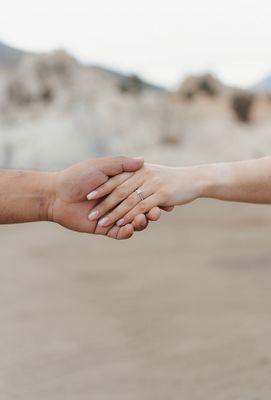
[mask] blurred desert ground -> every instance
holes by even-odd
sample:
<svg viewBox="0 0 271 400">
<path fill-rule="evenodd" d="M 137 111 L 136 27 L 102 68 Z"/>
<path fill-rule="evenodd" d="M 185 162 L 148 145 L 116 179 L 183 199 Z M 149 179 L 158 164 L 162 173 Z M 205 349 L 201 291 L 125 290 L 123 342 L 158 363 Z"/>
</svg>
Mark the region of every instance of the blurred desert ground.
<svg viewBox="0 0 271 400">
<path fill-rule="evenodd" d="M 69 232 L 60 227 L 45 223 L 0 227 L 1 258 L 0 279 L 0 398 L 4 400 L 60 400 L 163 399 L 269 400 L 271 392 L 270 249 L 271 218 L 270 207 L 201 201 L 179 209 L 131 240 L 123 242 Z M 258 86 L 247 91 L 227 87 L 210 75 L 189 78 L 171 91 L 151 85 L 134 76 L 130 77 L 100 67 L 79 65 L 71 56 L 63 52 L 36 55 L 24 53 L 1 44 L 0 49 L 0 164 L 2 168 L 56 169 L 88 157 L 116 154 L 144 155 L 147 160 L 182 165 L 197 162 L 223 161 L 271 155 L 271 104 L 268 79 Z"/>
<path fill-rule="evenodd" d="M 210 399 L 223 400 L 234 399 L 269 400 L 271 391 L 271 358 L 270 245 L 271 223 L 270 207 L 264 206 L 245 206 L 205 201 L 179 209 L 130 241 L 118 242 L 102 238 L 76 234 L 46 223 L 1 227 L 0 312 L 1 327 L 0 342 L 0 389 L 1 399 L 40 400 L 84 399 L 119 400 Z"/>
</svg>

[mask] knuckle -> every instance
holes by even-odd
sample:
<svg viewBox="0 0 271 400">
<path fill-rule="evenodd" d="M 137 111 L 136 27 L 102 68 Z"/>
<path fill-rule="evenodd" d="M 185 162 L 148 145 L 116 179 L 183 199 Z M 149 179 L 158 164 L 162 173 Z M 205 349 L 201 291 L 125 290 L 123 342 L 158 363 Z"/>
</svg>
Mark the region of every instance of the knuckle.
<svg viewBox="0 0 271 400">
<path fill-rule="evenodd" d="M 148 167 L 144 172 L 146 178 L 148 178 L 152 177 L 152 172 Z"/>
<path fill-rule="evenodd" d="M 125 196 L 125 189 L 122 187 L 120 186 L 116 188 L 113 193 L 117 198 L 121 198 Z"/>
<path fill-rule="evenodd" d="M 97 215 L 103 215 L 107 210 L 110 206 L 111 205 L 107 202 L 109 201 L 104 200 L 96 209 L 97 210 L 99 214 Z"/>
<path fill-rule="evenodd" d="M 122 182 L 123 177 L 123 173 L 121 173 L 115 176 L 110 179 L 110 182 L 112 186 L 118 184 L 120 183 L 118 182 Z"/>
<path fill-rule="evenodd" d="M 162 187 L 161 189 L 160 187 L 159 194 L 158 192 L 160 198 L 164 200 L 164 198 L 165 200 L 167 196 L 167 192 L 166 188 Z"/>
<path fill-rule="evenodd" d="M 98 198 L 104 196 L 102 195 L 106 192 L 106 188 L 107 187 L 103 186 L 101 187 L 100 187 L 95 190 L 97 193 L 95 197 Z"/>
<path fill-rule="evenodd" d="M 139 203 L 138 207 L 138 211 L 140 212 L 144 212 L 145 210 L 146 204 L 144 202 L 140 202 L 142 203 Z"/>
<path fill-rule="evenodd" d="M 128 207 L 130 207 L 134 206 L 135 202 L 133 198 L 132 197 L 128 197 L 125 201 L 125 205 Z"/>
<path fill-rule="evenodd" d="M 127 157 L 120 155 L 122 156 L 113 156 L 113 160 L 116 162 L 124 162 L 126 158 Z"/>
<path fill-rule="evenodd" d="M 150 166 L 145 166 L 145 174 L 147 174 L 149 176 L 154 176 L 155 174 L 153 168 Z"/>
<path fill-rule="evenodd" d="M 123 173 L 123 174 L 119 176 L 122 181 L 125 180 L 126 180 L 134 175 L 134 173 L 132 172 L 127 172 Z"/>
<path fill-rule="evenodd" d="M 156 175 L 153 179 L 153 182 L 156 187 L 160 187 L 161 185 L 161 179 L 158 177 Z"/>
</svg>

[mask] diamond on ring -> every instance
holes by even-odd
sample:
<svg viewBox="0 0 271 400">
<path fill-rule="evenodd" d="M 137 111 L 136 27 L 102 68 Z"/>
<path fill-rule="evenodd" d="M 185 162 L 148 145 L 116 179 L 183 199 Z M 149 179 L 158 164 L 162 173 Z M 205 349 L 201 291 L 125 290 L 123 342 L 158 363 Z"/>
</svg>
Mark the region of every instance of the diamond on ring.
<svg viewBox="0 0 271 400">
<path fill-rule="evenodd" d="M 140 189 L 136 189 L 135 191 L 141 200 L 141 201 L 144 200 L 143 193 L 144 192 Z"/>
</svg>

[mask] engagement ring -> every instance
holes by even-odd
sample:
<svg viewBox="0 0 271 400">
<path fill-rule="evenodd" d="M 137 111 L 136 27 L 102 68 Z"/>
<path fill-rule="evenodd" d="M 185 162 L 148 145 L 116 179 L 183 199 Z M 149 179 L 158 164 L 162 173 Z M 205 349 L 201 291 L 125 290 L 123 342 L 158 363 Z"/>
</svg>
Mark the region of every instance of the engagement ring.
<svg viewBox="0 0 271 400">
<path fill-rule="evenodd" d="M 140 189 L 136 189 L 135 191 L 139 197 L 142 202 L 144 199 L 143 195 L 143 191 Z"/>
</svg>

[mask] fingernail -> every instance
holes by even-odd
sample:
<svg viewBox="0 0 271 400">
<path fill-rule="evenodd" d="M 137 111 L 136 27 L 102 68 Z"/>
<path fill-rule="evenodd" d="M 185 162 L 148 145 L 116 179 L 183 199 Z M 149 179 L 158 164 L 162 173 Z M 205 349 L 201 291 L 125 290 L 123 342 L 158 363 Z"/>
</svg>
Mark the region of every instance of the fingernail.
<svg viewBox="0 0 271 400">
<path fill-rule="evenodd" d="M 116 225 L 118 226 L 122 226 L 124 222 L 124 219 L 121 219 L 117 221 Z"/>
<path fill-rule="evenodd" d="M 132 157 L 137 160 L 142 160 L 143 162 L 144 158 L 142 157 Z"/>
<path fill-rule="evenodd" d="M 97 219 L 99 212 L 100 211 L 95 211 L 91 212 L 88 216 L 88 219 L 91 221 Z"/>
<path fill-rule="evenodd" d="M 98 192 L 97 191 L 93 191 L 91 192 L 86 196 L 88 200 L 94 199 Z"/>
<path fill-rule="evenodd" d="M 106 218 L 102 218 L 98 223 L 99 224 L 97 225 L 102 227 L 107 225 L 109 221 L 109 218 L 108 217 L 104 217 Z"/>
</svg>

